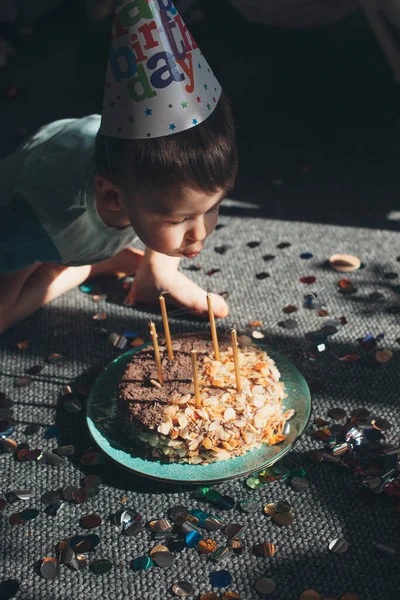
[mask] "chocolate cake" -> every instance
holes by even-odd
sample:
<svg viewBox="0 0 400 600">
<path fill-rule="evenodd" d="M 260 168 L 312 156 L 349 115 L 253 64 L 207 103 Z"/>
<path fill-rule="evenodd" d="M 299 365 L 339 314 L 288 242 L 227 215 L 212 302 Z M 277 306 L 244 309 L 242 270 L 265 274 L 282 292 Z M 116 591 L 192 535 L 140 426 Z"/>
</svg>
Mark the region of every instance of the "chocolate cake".
<svg viewBox="0 0 400 600">
<path fill-rule="evenodd" d="M 261 446 L 262 443 L 273 444 L 284 440 L 283 428 L 287 420 L 293 416 L 293 411 L 282 412 L 282 401 L 285 396 L 283 384 L 279 380 L 280 374 L 271 358 L 263 351 L 252 344 L 250 339 L 239 338 L 242 393 L 236 390 L 232 349 L 228 341 L 220 340 L 220 361 L 215 361 L 212 343 L 208 335 L 192 334 L 173 338 L 174 361 L 167 359 L 167 348 L 160 344 L 164 384 L 159 385 L 153 346 L 148 346 L 133 356 L 120 382 L 117 405 L 122 429 L 132 442 L 140 446 L 147 458 L 159 459 L 199 464 L 225 460 Z M 201 409 L 196 408 L 192 378 L 191 352 L 193 348 L 197 350 L 202 403 Z"/>
</svg>

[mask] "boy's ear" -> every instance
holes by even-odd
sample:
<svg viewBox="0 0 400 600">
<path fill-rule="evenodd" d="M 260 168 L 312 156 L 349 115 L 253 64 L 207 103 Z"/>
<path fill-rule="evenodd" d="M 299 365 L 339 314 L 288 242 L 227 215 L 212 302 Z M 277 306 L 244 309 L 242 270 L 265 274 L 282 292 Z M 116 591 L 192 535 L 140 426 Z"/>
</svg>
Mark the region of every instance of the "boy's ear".
<svg viewBox="0 0 400 600">
<path fill-rule="evenodd" d="M 100 175 L 95 175 L 94 180 L 96 192 L 96 196 L 99 201 L 109 210 L 115 212 L 122 210 L 124 206 L 122 193 L 118 186 L 105 177 Z"/>
</svg>

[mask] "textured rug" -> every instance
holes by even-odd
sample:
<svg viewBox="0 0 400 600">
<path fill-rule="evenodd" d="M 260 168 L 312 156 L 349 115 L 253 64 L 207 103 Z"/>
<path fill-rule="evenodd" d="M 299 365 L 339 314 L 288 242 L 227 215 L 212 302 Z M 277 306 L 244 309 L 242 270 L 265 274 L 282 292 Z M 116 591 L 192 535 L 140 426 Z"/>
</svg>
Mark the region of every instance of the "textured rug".
<svg viewBox="0 0 400 600">
<path fill-rule="evenodd" d="M 35 493 L 30 500 L 7 504 L 0 517 L 0 580 L 16 579 L 21 586 L 15 597 L 26 600 L 67 600 L 75 598 L 157 599 L 172 598 L 171 585 L 182 578 L 190 581 L 195 591 L 189 598 L 195 600 L 211 589 L 210 572 L 226 568 L 234 578 L 230 587 L 247 600 L 260 598 L 253 585 L 260 576 L 271 577 L 277 585 L 271 599 L 296 600 L 305 589 L 315 589 L 324 597 L 340 598 L 349 591 L 363 600 L 396 600 L 398 593 L 398 557 L 377 552 L 374 542 L 395 543 L 398 516 L 385 495 L 379 495 L 374 509 L 359 504 L 356 493 L 360 485 L 348 470 L 326 463 L 317 466 L 306 458 L 306 451 L 322 445 L 306 434 L 296 447 L 296 456 L 302 460 L 312 485 L 302 493 L 295 493 L 286 482 L 273 481 L 254 491 L 247 488 L 243 479 L 218 485 L 217 489 L 238 501 L 247 497 L 257 502 L 260 510 L 253 514 L 219 511 L 192 497 L 193 488 L 166 486 L 136 477 L 109 464 L 85 468 L 76 457 L 91 445 L 84 423 L 84 411 L 70 415 L 60 408 L 60 392 L 63 386 L 90 382 L 119 352 L 102 329 L 120 334 L 129 331 L 145 332 L 146 313 L 107 301 L 94 303 L 91 295 L 75 290 L 58 299 L 0 338 L 0 389 L 13 401 L 16 426 L 11 438 L 35 448 L 52 449 L 63 444 L 74 444 L 77 452 L 61 466 L 40 465 L 33 462 L 18 462 L 10 451 L 0 454 L 0 497 L 13 490 L 29 489 Z M 198 262 L 202 270 L 186 272 L 199 283 L 219 292 L 228 291 L 232 315 L 219 325 L 222 331 L 234 321 L 241 332 L 249 332 L 248 321 L 261 320 L 266 343 L 291 358 L 309 381 L 323 381 L 324 390 L 313 394 L 313 416 L 326 417 L 329 409 L 337 406 L 349 411 L 363 405 L 393 423 L 387 437 L 395 445 L 399 436 L 400 344 L 398 275 L 400 271 L 398 233 L 270 220 L 246 216 L 246 207 L 228 205 L 222 210 L 221 227 L 210 239 Z M 106 519 L 122 507 L 135 507 L 146 521 L 166 516 L 169 508 L 178 504 L 204 508 L 230 522 L 244 523 L 246 552 L 217 566 L 189 547 L 178 555 L 172 568 L 134 572 L 130 565 L 133 558 L 148 554 L 154 543 L 146 529 L 136 537 L 121 536 Z M 80 525 L 80 518 L 91 513 L 99 514 L 104 522 L 95 531 L 102 540 L 87 561 L 105 557 L 113 563 L 111 572 L 99 576 L 86 569 L 75 573 L 63 565 L 60 577 L 49 582 L 39 575 L 36 564 L 45 557 L 54 557 L 57 542 L 85 532 Z M 92 473 L 102 476 L 99 494 L 83 504 L 67 503 L 55 517 L 45 514 L 41 494 L 70 484 L 78 486 L 83 477 Z M 362 260 L 363 268 L 349 276 L 356 292 L 349 296 L 339 292 L 340 275 L 326 266 L 327 257 L 339 251 L 355 253 Z M 263 512 L 265 503 L 286 499 L 296 511 L 291 527 L 277 528 Z M 316 341 L 306 334 L 320 330 L 326 321 L 344 316 L 348 322 L 326 340 L 326 349 L 310 360 L 308 352 L 315 352 Z M 378 348 L 393 350 L 392 361 L 372 368 L 367 359 L 375 354 L 361 348 L 358 340 L 369 334 L 381 337 Z M 172 332 L 198 330 L 205 326 L 187 316 L 171 319 Z M 40 510 L 37 518 L 22 525 L 11 526 L 9 516 L 28 507 Z M 251 551 L 252 545 L 263 540 L 275 543 L 278 551 L 272 558 L 255 557 Z M 304 294 L 315 292 L 329 315 L 325 317 L 304 307 Z M 328 550 L 329 541 L 343 534 L 350 548 L 341 555 Z M 19 378 L 33 365 L 45 365 L 26 387 L 16 387 Z M 59 429 L 59 440 L 45 437 L 46 429 L 54 424 Z M 40 431 L 30 436 L 23 434 L 27 424 L 40 424 Z M 360 359 L 351 363 L 338 359 L 352 353 L 360 353 Z M 49 362 L 48 358 L 56 352 L 64 357 L 61 364 Z M 291 315 L 284 314 L 283 308 L 291 304 L 299 309 Z M 93 321 L 93 315 L 105 311 L 106 321 Z M 303 284 L 299 278 L 315 276 L 314 284 Z M 289 317 L 297 322 L 290 330 L 283 324 Z M 18 349 L 17 344 L 29 339 L 28 349 Z M 224 536 L 219 532 L 211 537 L 222 543 Z M 159 314 L 151 313 L 157 324 L 161 323 Z M 300 258 L 301 253 L 313 254 L 310 258 Z"/>
</svg>

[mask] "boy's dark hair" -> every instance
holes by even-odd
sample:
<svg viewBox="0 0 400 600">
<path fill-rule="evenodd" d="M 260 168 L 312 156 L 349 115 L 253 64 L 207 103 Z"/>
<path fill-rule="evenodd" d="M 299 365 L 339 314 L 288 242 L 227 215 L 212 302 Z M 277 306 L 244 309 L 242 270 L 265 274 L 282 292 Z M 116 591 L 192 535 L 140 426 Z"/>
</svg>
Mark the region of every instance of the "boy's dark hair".
<svg viewBox="0 0 400 600">
<path fill-rule="evenodd" d="M 96 140 L 96 154 L 97 172 L 113 181 L 129 193 L 141 193 L 155 188 L 163 189 L 181 185 L 213 193 L 221 189 L 227 192 L 233 188 L 237 169 L 237 155 L 234 123 L 229 102 L 223 93 L 218 104 L 211 115 L 200 124 L 188 130 L 167 136 L 151 139 L 130 140 L 111 138 L 98 133 Z"/>
</svg>

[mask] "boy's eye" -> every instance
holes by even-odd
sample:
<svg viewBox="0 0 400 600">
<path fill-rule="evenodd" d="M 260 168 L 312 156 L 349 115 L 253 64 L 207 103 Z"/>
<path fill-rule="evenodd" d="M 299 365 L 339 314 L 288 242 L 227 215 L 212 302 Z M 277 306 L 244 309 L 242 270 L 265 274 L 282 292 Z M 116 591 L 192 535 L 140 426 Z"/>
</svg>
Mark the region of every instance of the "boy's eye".
<svg viewBox="0 0 400 600">
<path fill-rule="evenodd" d="M 171 225 L 178 225 L 183 223 L 187 221 L 189 219 L 187 218 L 182 219 L 184 220 L 179 221 L 171 222 L 173 221 L 169 221 L 167 222 Z"/>
</svg>

